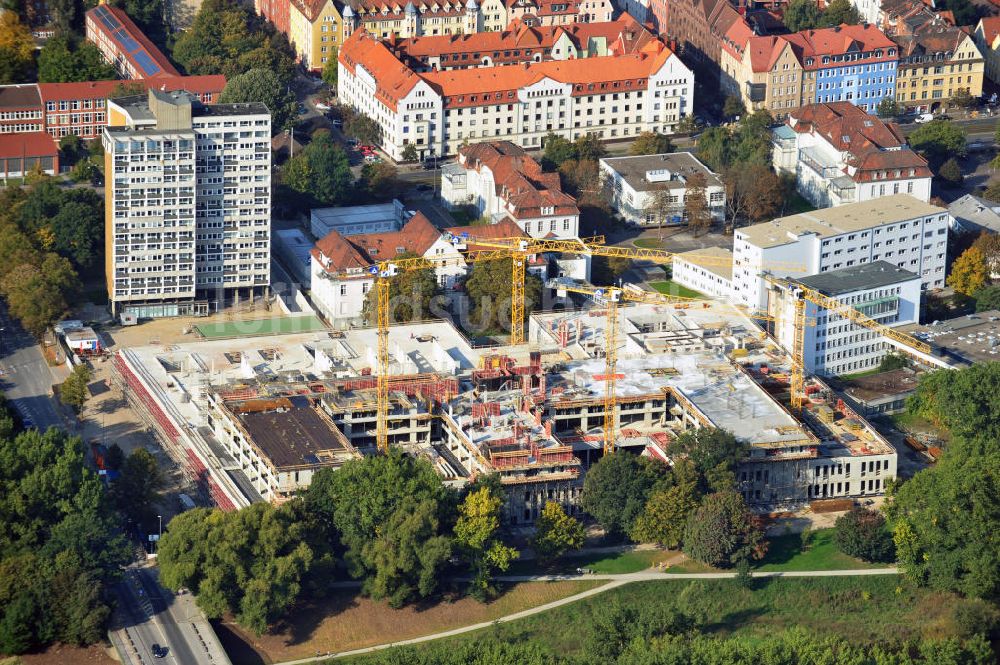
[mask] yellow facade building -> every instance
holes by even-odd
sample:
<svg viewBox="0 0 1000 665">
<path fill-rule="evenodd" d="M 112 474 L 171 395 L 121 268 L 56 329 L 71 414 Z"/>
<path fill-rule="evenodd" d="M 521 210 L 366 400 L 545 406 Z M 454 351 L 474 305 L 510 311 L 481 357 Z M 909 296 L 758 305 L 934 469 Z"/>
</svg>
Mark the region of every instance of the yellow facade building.
<svg viewBox="0 0 1000 665">
<path fill-rule="evenodd" d="M 964 89 L 974 98 L 982 96 L 985 65 L 983 56 L 972 35 L 961 28 L 951 25 L 942 19 L 936 17 L 915 29 L 912 34 L 894 36 L 893 40 L 901 47 L 896 82 L 896 100 L 899 105 L 933 111 Z"/>
<path fill-rule="evenodd" d="M 343 40 L 343 20 L 333 0 L 291 0 L 289 8 L 289 39 L 300 61 L 306 69 L 313 71 L 321 71 L 328 61 L 336 61 L 339 45 Z"/>
</svg>

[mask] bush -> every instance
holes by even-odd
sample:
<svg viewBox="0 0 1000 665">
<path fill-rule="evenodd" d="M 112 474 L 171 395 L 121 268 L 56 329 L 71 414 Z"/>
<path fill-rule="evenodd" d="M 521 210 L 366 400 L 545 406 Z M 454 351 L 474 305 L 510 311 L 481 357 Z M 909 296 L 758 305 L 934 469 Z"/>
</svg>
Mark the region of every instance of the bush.
<svg viewBox="0 0 1000 665">
<path fill-rule="evenodd" d="M 860 507 L 856 507 L 836 520 L 836 530 L 835 539 L 839 549 L 844 553 L 867 562 L 892 562 L 895 558 L 895 550 L 891 533 L 887 530 L 884 516 L 876 511 Z"/>
</svg>

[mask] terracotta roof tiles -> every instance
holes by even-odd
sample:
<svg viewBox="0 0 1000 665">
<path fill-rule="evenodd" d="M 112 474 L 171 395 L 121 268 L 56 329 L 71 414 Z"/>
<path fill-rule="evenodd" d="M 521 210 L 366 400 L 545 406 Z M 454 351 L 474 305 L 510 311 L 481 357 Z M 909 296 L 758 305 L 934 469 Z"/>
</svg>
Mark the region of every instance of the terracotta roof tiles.
<svg viewBox="0 0 1000 665">
<path fill-rule="evenodd" d="M 345 237 L 336 231 L 332 231 L 319 241 L 311 251 L 312 256 L 318 260 L 327 272 L 334 273 L 363 269 L 377 262 L 389 260 L 402 254 L 421 256 L 440 238 L 441 233 L 421 212 L 417 212 L 399 231 L 358 235 Z"/>
</svg>

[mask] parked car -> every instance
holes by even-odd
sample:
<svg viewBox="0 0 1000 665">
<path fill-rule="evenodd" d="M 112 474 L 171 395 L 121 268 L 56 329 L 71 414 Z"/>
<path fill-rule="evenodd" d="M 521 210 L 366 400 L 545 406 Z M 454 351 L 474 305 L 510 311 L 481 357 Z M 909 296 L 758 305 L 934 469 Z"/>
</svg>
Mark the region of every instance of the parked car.
<svg viewBox="0 0 1000 665">
<path fill-rule="evenodd" d="M 914 122 L 920 124 L 926 123 L 930 122 L 935 119 L 933 113 L 922 113 L 915 118 Z"/>
<path fill-rule="evenodd" d="M 166 657 L 168 650 L 155 642 L 151 647 L 152 654 L 154 658 L 161 659 Z"/>
</svg>

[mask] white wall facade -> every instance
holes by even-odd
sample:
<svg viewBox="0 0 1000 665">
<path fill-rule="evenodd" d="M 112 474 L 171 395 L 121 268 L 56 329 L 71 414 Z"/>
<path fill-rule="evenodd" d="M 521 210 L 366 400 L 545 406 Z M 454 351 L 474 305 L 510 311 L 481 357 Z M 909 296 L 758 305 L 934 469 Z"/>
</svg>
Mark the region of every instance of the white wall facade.
<svg viewBox="0 0 1000 665">
<path fill-rule="evenodd" d="M 709 296 L 729 300 L 732 295 L 732 281 L 715 273 L 710 269 L 684 259 L 679 256 L 675 256 L 672 262 L 672 281 Z"/>
</svg>

